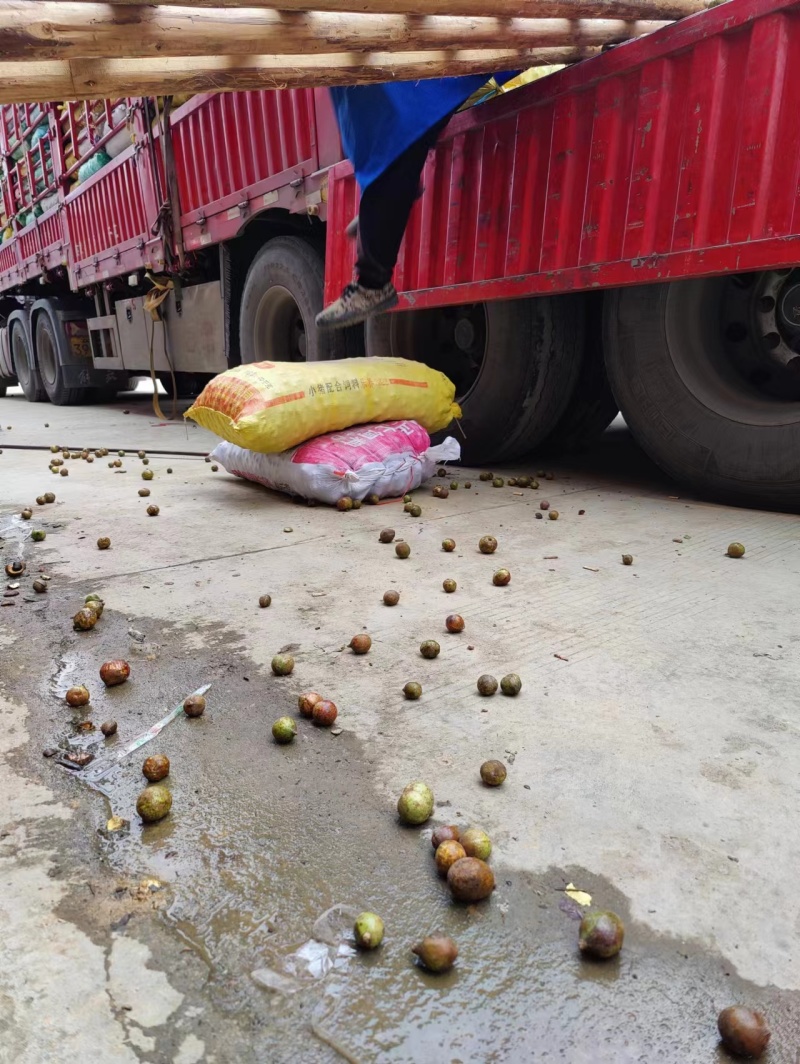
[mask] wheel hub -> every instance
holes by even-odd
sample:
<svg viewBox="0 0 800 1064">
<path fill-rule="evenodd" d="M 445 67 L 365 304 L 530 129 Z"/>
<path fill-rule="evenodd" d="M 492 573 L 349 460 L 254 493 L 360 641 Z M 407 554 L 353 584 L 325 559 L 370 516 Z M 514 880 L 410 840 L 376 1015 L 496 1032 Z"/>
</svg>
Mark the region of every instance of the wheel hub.
<svg viewBox="0 0 800 1064">
<path fill-rule="evenodd" d="M 800 332 L 800 281 L 787 285 L 782 295 L 778 308 L 778 320 L 783 329 L 789 332 Z"/>
</svg>

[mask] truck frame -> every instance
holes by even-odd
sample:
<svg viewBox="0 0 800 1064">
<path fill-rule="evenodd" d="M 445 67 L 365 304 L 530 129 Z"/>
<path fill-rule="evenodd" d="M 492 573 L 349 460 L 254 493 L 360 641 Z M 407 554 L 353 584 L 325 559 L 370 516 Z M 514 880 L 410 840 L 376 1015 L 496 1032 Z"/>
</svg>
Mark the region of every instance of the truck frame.
<svg viewBox="0 0 800 1064">
<path fill-rule="evenodd" d="M 456 115 L 430 156 L 397 268 L 400 308 L 359 328 L 319 335 L 313 317 L 351 277 L 356 247 L 345 229 L 358 210 L 358 188 L 341 148 L 327 90 L 304 89 L 195 96 L 176 108 L 147 98 L 2 108 L 4 242 L 0 248 L 0 387 L 17 379 L 30 401 L 71 403 L 112 396 L 134 374 L 149 373 L 186 395 L 238 361 L 337 358 L 362 354 L 419 357 L 454 379 L 462 406 L 465 460 L 482 464 L 512 461 L 534 452 L 590 445 L 620 409 L 637 441 L 665 471 L 701 492 L 743 504 L 798 509 L 800 498 L 800 82 L 791 75 L 800 56 L 799 0 L 731 0 Z"/>
</svg>

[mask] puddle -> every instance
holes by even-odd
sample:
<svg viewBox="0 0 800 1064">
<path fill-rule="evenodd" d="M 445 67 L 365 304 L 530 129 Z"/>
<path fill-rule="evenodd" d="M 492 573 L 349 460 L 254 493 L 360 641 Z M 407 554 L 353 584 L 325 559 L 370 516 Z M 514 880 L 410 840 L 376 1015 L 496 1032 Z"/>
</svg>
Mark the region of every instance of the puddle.
<svg viewBox="0 0 800 1064">
<path fill-rule="evenodd" d="M 140 770 L 144 752 L 135 753 L 102 784 L 105 794 L 87 801 L 97 852 L 118 877 L 154 876 L 168 887 L 162 917 L 209 971 L 205 992 L 214 1005 L 247 1027 L 253 1063 L 350 1061 L 407 1064 L 525 1064 L 529 1062 L 706 1064 L 726 1060 L 717 1047 L 715 1019 L 720 1008 L 739 1001 L 766 1008 L 774 1034 L 769 1064 L 795 1062 L 800 996 L 745 984 L 720 957 L 697 944 L 657 937 L 631 920 L 626 901 L 611 885 L 582 868 L 551 869 L 540 875 L 515 872 L 493 861 L 498 887 L 491 900 L 473 907 L 454 906 L 435 870 L 428 832 L 399 826 L 393 806 L 374 789 L 375 758 L 391 754 L 362 746 L 346 729 L 337 738 L 300 720 L 298 739 L 286 748 L 270 742 L 270 725 L 297 692 L 294 683 L 279 689 L 237 650 L 235 634 L 200 628 L 189 635 L 139 617 L 135 622 L 168 650 L 158 662 L 138 658 L 130 683 L 108 691 L 89 683 L 96 705 L 80 719 L 118 719 L 120 735 L 104 749 L 137 736 L 201 683 L 212 682 L 206 714 L 197 720 L 177 718 L 145 750 L 170 756 L 173 811 L 165 821 L 142 828 L 132 811 L 145 782 Z M 96 674 L 97 657 L 127 643 L 128 620 L 107 607 L 95 640 L 77 640 L 75 653 L 64 655 L 46 693 L 52 706 L 32 728 L 40 745 L 76 738 L 72 713 L 54 703 L 65 684 Z M 597 906 L 615 909 L 627 923 L 626 945 L 620 959 L 602 963 L 586 962 L 577 953 L 577 923 L 564 908 L 564 887 L 571 881 L 591 894 Z M 382 915 L 387 930 L 383 946 L 372 954 L 352 953 L 339 925 L 326 937 L 317 921 L 338 904 L 349 914 L 367 908 Z M 455 970 L 441 977 L 417 969 L 409 947 L 436 929 L 456 939 L 461 953 Z M 112 813 L 132 820 L 129 832 L 105 837 L 100 833 Z M 67 781 L 74 796 L 87 794 L 74 776 Z"/>
</svg>

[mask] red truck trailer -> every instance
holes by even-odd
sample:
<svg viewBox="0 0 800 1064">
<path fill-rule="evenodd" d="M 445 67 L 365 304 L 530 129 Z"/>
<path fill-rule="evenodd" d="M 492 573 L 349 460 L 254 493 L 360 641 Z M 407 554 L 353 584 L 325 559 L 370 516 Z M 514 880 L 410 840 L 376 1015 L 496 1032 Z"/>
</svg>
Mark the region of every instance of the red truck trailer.
<svg viewBox="0 0 800 1064">
<path fill-rule="evenodd" d="M 152 98 L 3 108 L 3 242 L 0 248 L 0 377 L 18 380 L 29 400 L 73 403 L 111 395 L 133 375 L 150 372 L 188 392 L 216 373 L 240 361 L 400 354 L 440 367 L 455 381 L 464 412 L 465 459 L 496 464 L 541 449 L 589 444 L 621 409 L 634 436 L 664 470 L 701 491 L 749 504 L 800 507 L 800 141 L 800 4 L 795 0 L 731 0 L 717 7 L 456 115 L 426 166 L 423 196 L 415 209 L 399 262 L 400 308 L 358 329 L 320 336 L 313 318 L 350 278 L 355 249 L 343 230 L 357 211 L 357 192 L 350 165 L 344 161 L 327 92 L 321 89 L 196 96 L 167 116 Z"/>
</svg>

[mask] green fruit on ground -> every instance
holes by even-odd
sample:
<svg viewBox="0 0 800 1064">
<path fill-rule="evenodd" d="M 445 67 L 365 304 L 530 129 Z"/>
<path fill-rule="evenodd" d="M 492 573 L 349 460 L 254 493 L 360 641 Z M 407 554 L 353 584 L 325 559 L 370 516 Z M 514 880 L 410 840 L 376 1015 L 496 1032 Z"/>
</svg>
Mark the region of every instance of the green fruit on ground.
<svg viewBox="0 0 800 1064">
<path fill-rule="evenodd" d="M 454 540 L 450 538 L 448 538 L 442 541 L 442 550 L 446 552 L 451 552 L 455 550 L 456 544 Z"/>
<path fill-rule="evenodd" d="M 414 781 L 405 787 L 397 803 L 398 814 L 403 822 L 412 825 L 419 825 L 428 820 L 432 814 L 434 806 L 434 795 L 430 788 L 422 781 Z"/>
<path fill-rule="evenodd" d="M 480 694 L 487 697 L 495 694 L 498 688 L 498 683 L 495 677 L 488 674 L 482 674 L 477 681 L 477 688 Z"/>
<path fill-rule="evenodd" d="M 480 768 L 480 775 L 483 782 L 486 786 L 496 787 L 501 785 L 505 780 L 507 776 L 507 772 L 504 763 L 498 760 L 490 760 L 483 763 Z"/>
<path fill-rule="evenodd" d="M 443 590 L 447 593 L 454 593 L 457 589 L 457 585 L 456 581 L 450 578 L 448 578 L 443 581 Z"/>
<path fill-rule="evenodd" d="M 353 500 L 349 497 L 343 497 L 338 500 L 335 508 L 341 512 L 346 512 L 352 510 L 353 506 Z"/>
<path fill-rule="evenodd" d="M 23 520 L 30 520 L 32 517 L 32 512 L 28 507 L 22 510 L 20 515 Z"/>
<path fill-rule="evenodd" d="M 422 688 L 420 684 L 416 682 L 407 682 L 403 688 L 403 693 L 406 699 L 411 700 L 418 700 L 421 696 L 422 692 Z"/>
<path fill-rule="evenodd" d="M 154 477 L 153 471 L 149 469 L 142 470 L 141 476 L 143 480 L 148 481 L 152 480 Z"/>
<path fill-rule="evenodd" d="M 458 946 L 452 939 L 440 933 L 437 933 L 427 937 L 412 947 L 412 951 L 417 957 L 422 966 L 433 973 L 442 973 L 451 969 L 458 955 Z"/>
<path fill-rule="evenodd" d="M 508 674 L 500 680 L 500 688 L 503 694 L 509 696 L 516 696 L 521 691 L 521 678 L 516 674 Z"/>
<path fill-rule="evenodd" d="M 413 517 L 420 517 L 422 512 L 421 508 L 418 504 L 413 504 L 409 509 L 409 514 Z"/>
<path fill-rule="evenodd" d="M 558 520 L 559 516 L 559 511 L 555 510 L 551 510 L 548 515 L 550 520 L 553 521 Z"/>
<path fill-rule="evenodd" d="M 440 652 L 440 645 L 434 640 L 425 640 L 420 646 L 420 652 L 423 657 L 427 659 L 432 659 L 438 656 Z"/>
<path fill-rule="evenodd" d="M 288 716 L 284 716 L 275 721 L 272 726 L 272 734 L 275 741 L 280 744 L 287 744 L 293 741 L 297 733 L 297 728 L 295 720 Z"/>
<path fill-rule="evenodd" d="M 719 1032 L 724 1047 L 735 1056 L 757 1058 L 766 1050 L 771 1034 L 764 1017 L 761 1013 L 744 1006 L 731 1006 L 719 1012 L 717 1023 Z"/>
<path fill-rule="evenodd" d="M 459 486 L 458 482 L 454 481 L 452 481 L 450 485 L 450 490 L 457 490 Z"/>
<path fill-rule="evenodd" d="M 272 671 L 275 676 L 288 676 L 293 670 L 295 662 L 292 656 L 288 654 L 276 654 L 271 661 L 271 667 Z"/>
<path fill-rule="evenodd" d="M 487 862 L 492 850 L 492 845 L 489 836 L 481 829 L 477 827 L 471 827 L 460 833 L 459 841 L 464 848 L 468 857 L 475 857 Z"/>
<path fill-rule="evenodd" d="M 622 554 L 622 564 L 626 566 L 631 566 L 633 563 L 633 556 L 629 554 Z"/>
<path fill-rule="evenodd" d="M 46 533 L 44 530 L 34 529 L 30 534 L 31 541 L 38 542 L 44 541 L 46 537 Z"/>
<path fill-rule="evenodd" d="M 511 577 L 510 571 L 504 568 L 496 571 L 493 575 L 493 584 L 496 586 L 506 586 L 510 583 Z"/>
<path fill-rule="evenodd" d="M 728 546 L 727 555 L 732 558 L 741 558 L 745 553 L 745 546 L 738 542 L 733 542 Z"/>
<path fill-rule="evenodd" d="M 358 947 L 367 950 L 371 950 L 380 946 L 384 936 L 384 923 L 378 915 L 370 912 L 362 912 L 357 918 L 354 925 L 354 937 Z"/>
<path fill-rule="evenodd" d="M 450 868 L 447 875 L 448 886 L 454 900 L 469 903 L 473 903 L 487 898 L 495 888 L 495 880 L 491 869 L 483 860 L 468 856 L 454 863 Z"/>
<path fill-rule="evenodd" d="M 478 545 L 480 552 L 484 554 L 491 554 L 495 552 L 498 544 L 496 538 L 490 535 L 486 535 L 480 538 Z"/>
<path fill-rule="evenodd" d="M 608 959 L 618 954 L 622 948 L 624 936 L 624 925 L 618 916 L 610 911 L 593 911 L 586 914 L 581 921 L 579 929 L 579 948 L 582 953 L 597 959 Z"/>
<path fill-rule="evenodd" d="M 412 495 L 408 494 L 405 494 L 403 498 L 403 502 L 406 504 L 412 502 Z"/>
<path fill-rule="evenodd" d="M 493 479 L 494 474 L 489 472 L 484 471 L 479 474 L 479 480 L 483 482 L 487 482 Z"/>
<path fill-rule="evenodd" d="M 141 819 L 147 823 L 157 822 L 165 817 L 170 811 L 172 804 L 172 796 L 167 787 L 160 785 L 153 785 L 145 789 L 139 796 L 136 803 L 136 810 Z"/>
<path fill-rule="evenodd" d="M 493 479 L 492 483 L 493 487 L 498 488 L 503 487 L 505 482 L 503 477 L 498 477 Z"/>
</svg>

